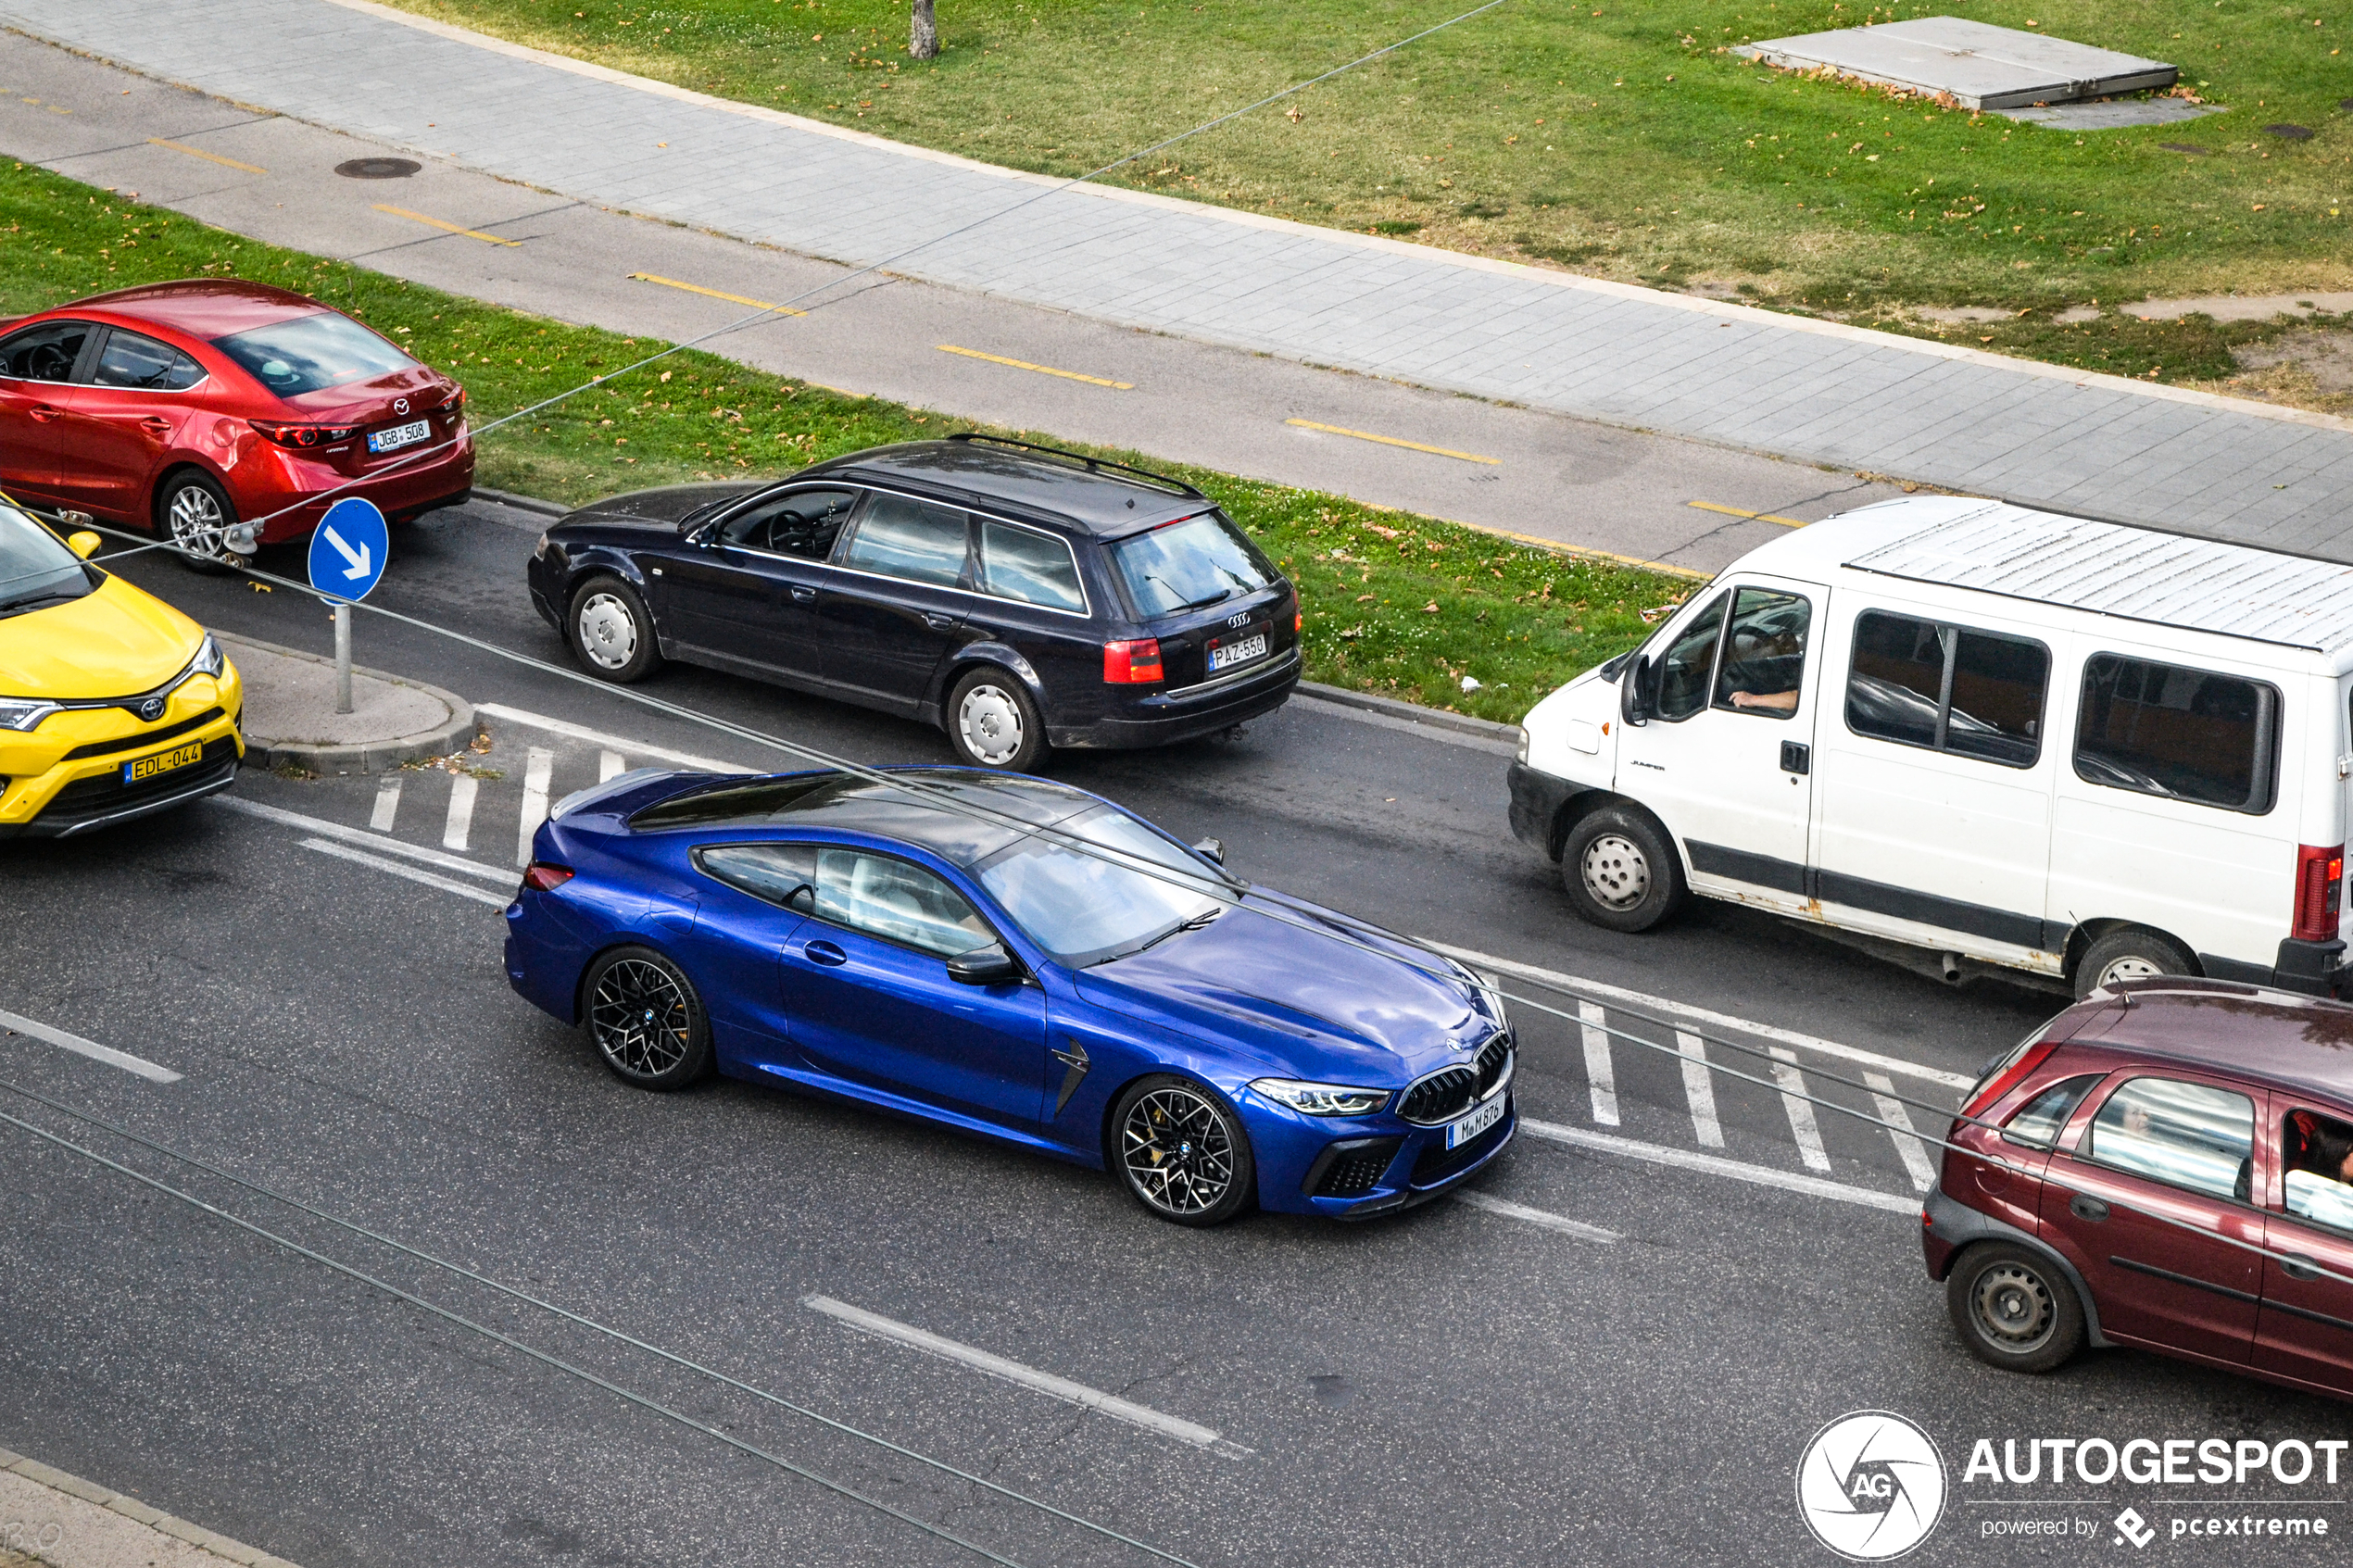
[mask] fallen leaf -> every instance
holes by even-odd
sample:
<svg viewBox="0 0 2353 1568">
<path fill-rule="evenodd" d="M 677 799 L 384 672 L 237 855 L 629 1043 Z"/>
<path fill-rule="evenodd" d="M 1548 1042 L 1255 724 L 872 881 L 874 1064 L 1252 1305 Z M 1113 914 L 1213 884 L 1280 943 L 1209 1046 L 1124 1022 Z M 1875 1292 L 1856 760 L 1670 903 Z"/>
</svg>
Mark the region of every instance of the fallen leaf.
<svg viewBox="0 0 2353 1568">
<path fill-rule="evenodd" d="M 1440 605 L 1433 601 L 1423 607 L 1424 613 L 1436 613 L 1440 612 Z"/>
</svg>

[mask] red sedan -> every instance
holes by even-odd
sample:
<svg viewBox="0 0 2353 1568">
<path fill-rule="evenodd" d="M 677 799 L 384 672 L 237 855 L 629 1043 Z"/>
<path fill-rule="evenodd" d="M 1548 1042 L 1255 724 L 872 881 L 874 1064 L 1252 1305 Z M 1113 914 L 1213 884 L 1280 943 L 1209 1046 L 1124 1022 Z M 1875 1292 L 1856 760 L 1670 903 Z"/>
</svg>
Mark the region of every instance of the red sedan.
<svg viewBox="0 0 2353 1568">
<path fill-rule="evenodd" d="M 163 532 L 216 558 L 308 533 L 332 501 L 352 494 L 371 499 L 395 521 L 467 499 L 475 460 L 459 386 L 373 330 L 302 295 L 234 280 L 188 280 L 124 289 L 0 323 L 0 484 L 25 500 L 82 510 L 105 521 Z"/>
</svg>

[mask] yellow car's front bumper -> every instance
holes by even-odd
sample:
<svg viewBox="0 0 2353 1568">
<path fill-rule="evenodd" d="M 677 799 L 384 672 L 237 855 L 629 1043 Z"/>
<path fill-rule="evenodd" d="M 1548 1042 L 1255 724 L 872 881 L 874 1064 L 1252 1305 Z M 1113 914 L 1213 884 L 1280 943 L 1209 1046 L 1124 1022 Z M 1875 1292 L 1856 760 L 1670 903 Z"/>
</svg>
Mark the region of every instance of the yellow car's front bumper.
<svg viewBox="0 0 2353 1568">
<path fill-rule="evenodd" d="M 163 709 L 147 721 L 137 710 L 141 696 L 124 697 L 115 704 L 76 706 L 50 715 L 29 733 L 0 730 L 0 836 L 68 836 L 176 806 L 229 786 L 243 758 L 241 680 L 226 659 L 220 677 L 192 673 L 161 697 Z"/>
</svg>

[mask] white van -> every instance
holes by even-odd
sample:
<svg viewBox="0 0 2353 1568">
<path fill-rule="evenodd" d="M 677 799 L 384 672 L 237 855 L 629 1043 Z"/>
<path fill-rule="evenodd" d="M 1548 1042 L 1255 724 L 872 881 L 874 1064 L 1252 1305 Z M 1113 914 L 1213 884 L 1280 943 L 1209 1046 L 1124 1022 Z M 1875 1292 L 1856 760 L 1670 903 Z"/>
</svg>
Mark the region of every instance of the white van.
<svg viewBox="0 0 2353 1568">
<path fill-rule="evenodd" d="M 1579 677 L 1530 711 L 1511 780 L 1513 831 L 1559 862 L 1570 899 L 1589 921 L 1625 932 L 1655 926 L 1692 892 L 1944 953 L 1948 976 L 1967 960 L 2067 979 L 2080 997 L 2100 984 L 2156 974 L 2191 974 L 2327 995 L 2338 977 L 2353 633 L 2353 567 L 1968 499 L 1923 496 L 1889 501 L 1813 524 L 1757 548 L 1685 602 L 1638 650 Z"/>
</svg>

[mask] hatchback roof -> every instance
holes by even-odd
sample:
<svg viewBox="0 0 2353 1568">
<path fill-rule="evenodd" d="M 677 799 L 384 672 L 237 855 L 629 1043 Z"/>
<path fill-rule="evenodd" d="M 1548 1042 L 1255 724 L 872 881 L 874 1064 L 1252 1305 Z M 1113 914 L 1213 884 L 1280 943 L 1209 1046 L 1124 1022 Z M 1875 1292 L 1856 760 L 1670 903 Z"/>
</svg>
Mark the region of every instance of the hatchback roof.
<svg viewBox="0 0 2353 1568">
<path fill-rule="evenodd" d="M 75 301 L 55 308 L 60 315 L 88 310 L 151 322 L 209 340 L 302 315 L 317 313 L 331 308 L 308 297 L 274 286 L 227 279 L 189 279 L 135 286 Z"/>
<path fill-rule="evenodd" d="M 2084 1046 L 2125 1051 L 2353 1101 L 2353 1006 L 2233 985 L 2194 981 L 2177 989 L 2180 983 L 2155 980 L 2132 983 L 2104 1007 L 2113 1020 L 2103 1032 L 2090 1021 L 2072 1038 Z"/>
<path fill-rule="evenodd" d="M 897 444 L 851 454 L 816 464 L 794 476 L 797 482 L 825 477 L 900 483 L 984 509 L 993 507 L 1063 524 L 1096 537 L 1118 537 L 1208 510 L 1214 503 L 1176 482 L 1013 443 L 977 438 Z"/>
<path fill-rule="evenodd" d="M 967 868 L 1025 835 L 1024 830 L 978 812 L 1043 828 L 1103 804 L 1096 797 L 1075 787 L 1035 777 L 993 775 L 963 768 L 889 768 L 888 776 L 920 787 L 923 793 L 849 773 L 821 771 L 751 778 L 725 778 L 665 797 L 635 812 L 628 822 L 635 832 L 686 828 L 723 832 L 766 828 L 813 828 L 871 834 L 915 845 Z"/>
</svg>

